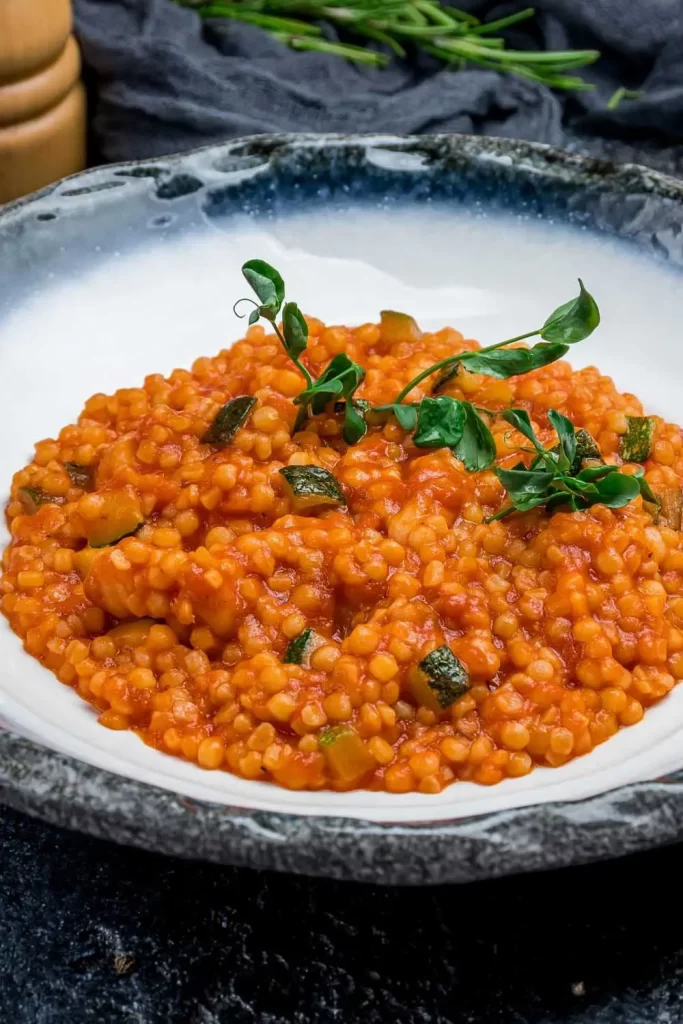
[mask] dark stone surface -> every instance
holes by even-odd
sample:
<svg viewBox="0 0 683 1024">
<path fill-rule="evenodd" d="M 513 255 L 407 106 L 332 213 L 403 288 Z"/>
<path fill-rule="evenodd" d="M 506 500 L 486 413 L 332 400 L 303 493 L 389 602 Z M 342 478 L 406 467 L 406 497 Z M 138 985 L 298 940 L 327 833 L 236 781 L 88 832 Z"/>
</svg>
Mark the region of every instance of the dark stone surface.
<svg viewBox="0 0 683 1024">
<path fill-rule="evenodd" d="M 18 1024 L 252 1024 L 543 1024 L 678 1024 L 683 1018 L 683 937 L 679 872 L 680 846 L 600 865 L 461 886 L 409 889 L 385 888 L 314 880 L 177 861 L 79 836 L 5 810 L 0 813 L 1 1020 Z"/>
</svg>

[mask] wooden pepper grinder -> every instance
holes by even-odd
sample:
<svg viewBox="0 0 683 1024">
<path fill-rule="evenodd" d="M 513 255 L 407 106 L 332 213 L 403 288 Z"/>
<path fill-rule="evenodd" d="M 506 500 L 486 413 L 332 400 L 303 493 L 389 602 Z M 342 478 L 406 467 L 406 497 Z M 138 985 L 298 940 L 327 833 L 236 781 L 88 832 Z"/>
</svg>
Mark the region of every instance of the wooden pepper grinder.
<svg viewBox="0 0 683 1024">
<path fill-rule="evenodd" d="M 0 204 L 24 195 L 83 168 L 86 160 L 85 141 L 86 137 L 85 92 L 80 80 L 80 54 L 72 30 L 71 0 L 0 0 Z"/>
</svg>

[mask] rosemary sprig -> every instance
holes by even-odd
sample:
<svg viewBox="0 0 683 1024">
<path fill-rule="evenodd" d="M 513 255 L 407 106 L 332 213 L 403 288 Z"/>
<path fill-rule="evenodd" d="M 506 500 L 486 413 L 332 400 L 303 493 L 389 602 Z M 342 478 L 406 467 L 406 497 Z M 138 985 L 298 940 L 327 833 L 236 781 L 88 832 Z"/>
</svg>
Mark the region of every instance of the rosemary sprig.
<svg viewBox="0 0 683 1024">
<path fill-rule="evenodd" d="M 642 97 L 642 90 L 634 90 L 623 87 L 619 87 L 614 92 L 606 104 L 606 110 L 613 111 L 621 104 L 623 100 L 636 100 Z"/>
<path fill-rule="evenodd" d="M 462 67 L 468 64 L 518 75 L 556 89 L 567 90 L 593 89 L 592 85 L 571 72 L 595 62 L 601 55 L 595 50 L 557 51 L 529 51 L 507 50 L 504 38 L 494 34 L 534 15 L 534 8 L 529 8 L 482 25 L 474 16 L 436 0 L 210 0 L 176 0 L 179 4 L 194 8 L 202 18 L 223 18 L 256 25 L 294 49 L 331 53 L 351 61 L 382 67 L 391 60 L 388 55 L 357 43 L 344 41 L 334 42 L 325 38 L 320 23 L 328 22 L 347 34 L 385 45 L 395 56 L 405 56 L 408 44 L 428 53 L 445 63 Z"/>
</svg>

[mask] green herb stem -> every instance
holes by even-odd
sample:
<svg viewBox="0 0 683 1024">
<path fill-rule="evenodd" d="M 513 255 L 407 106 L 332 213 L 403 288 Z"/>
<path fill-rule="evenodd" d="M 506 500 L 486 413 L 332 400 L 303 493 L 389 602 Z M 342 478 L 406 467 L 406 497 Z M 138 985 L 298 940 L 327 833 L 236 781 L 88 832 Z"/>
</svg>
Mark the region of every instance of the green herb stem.
<svg viewBox="0 0 683 1024">
<path fill-rule="evenodd" d="M 606 109 L 610 111 L 616 110 L 623 100 L 634 100 L 639 99 L 642 95 L 642 90 L 632 90 L 624 87 L 620 87 L 613 93 L 606 105 Z"/>
<path fill-rule="evenodd" d="M 539 334 L 541 328 L 532 331 L 472 352 L 464 352 L 440 361 L 423 371 L 403 388 L 394 400 L 394 404 L 398 404 L 404 400 L 413 388 L 437 371 L 453 365 L 458 362 L 466 364 L 468 355 L 479 356 L 488 352 L 492 352 L 504 347 Z"/>
<path fill-rule="evenodd" d="M 527 8 L 510 15 L 482 25 L 474 26 L 470 29 L 470 35 L 482 36 L 511 26 L 535 16 L 535 8 Z"/>
<path fill-rule="evenodd" d="M 461 358 L 450 356 L 429 367 L 421 373 L 400 391 L 394 400 L 394 404 L 399 404 L 407 397 L 411 390 L 428 377 L 437 371 L 451 366 Z"/>
<path fill-rule="evenodd" d="M 315 383 L 313 378 L 307 368 L 303 365 L 298 357 L 293 356 L 281 331 L 276 322 L 273 321 L 273 327 L 285 351 L 291 360 L 304 377 L 308 388 L 313 388 Z"/>
</svg>

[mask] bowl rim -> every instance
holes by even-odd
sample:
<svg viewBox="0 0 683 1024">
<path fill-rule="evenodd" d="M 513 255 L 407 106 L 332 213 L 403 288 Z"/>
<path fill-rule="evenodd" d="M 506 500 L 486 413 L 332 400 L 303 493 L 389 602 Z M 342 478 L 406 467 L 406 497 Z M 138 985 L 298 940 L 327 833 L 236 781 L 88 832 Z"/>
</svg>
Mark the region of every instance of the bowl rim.
<svg viewBox="0 0 683 1024">
<path fill-rule="evenodd" d="M 553 802 L 487 813 L 480 816 L 412 824 L 379 823 L 361 819 L 259 811 L 197 800 L 96 767 L 8 731 L 0 731 L 0 801 L 45 821 L 132 846 L 194 859 L 389 884 L 412 884 L 458 882 L 579 863 L 625 854 L 683 839 L 683 772 L 651 782 L 633 783 L 577 801 Z M 636 191 L 683 207 L 683 181 L 635 163 L 622 165 L 533 142 L 464 135 L 326 134 L 273 133 L 239 138 L 164 157 L 107 165 L 80 172 L 0 208 L 0 234 L 8 224 L 67 195 L 69 183 L 79 182 L 78 194 L 95 203 L 109 182 L 138 179 L 147 189 L 159 177 L 170 180 L 179 167 L 190 171 L 198 162 L 247 152 L 264 154 L 269 162 L 295 150 L 380 146 L 400 153 L 443 154 L 472 165 L 482 161 L 508 161 L 515 171 L 559 179 L 573 187 L 624 193 Z"/>
</svg>

